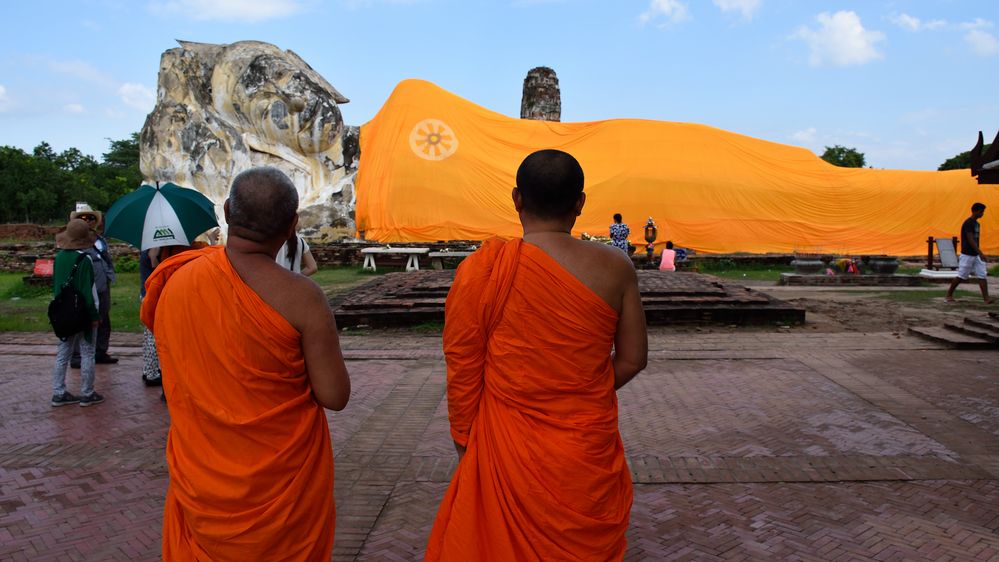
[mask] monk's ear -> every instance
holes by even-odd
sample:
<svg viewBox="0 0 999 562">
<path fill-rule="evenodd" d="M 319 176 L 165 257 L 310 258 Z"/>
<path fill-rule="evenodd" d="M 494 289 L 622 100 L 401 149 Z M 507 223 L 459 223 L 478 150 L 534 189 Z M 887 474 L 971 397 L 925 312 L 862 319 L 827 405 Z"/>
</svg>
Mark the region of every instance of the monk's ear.
<svg viewBox="0 0 999 562">
<path fill-rule="evenodd" d="M 581 192 L 574 208 L 576 216 L 582 215 L 580 214 L 585 204 L 586 196 L 585 192 Z"/>
<path fill-rule="evenodd" d="M 230 219 L 230 201 L 228 198 L 224 201 L 223 208 L 225 220 L 227 224 L 231 222 Z"/>
<path fill-rule="evenodd" d="M 515 187 L 512 191 L 511 195 L 515 208 L 518 213 L 522 211 L 523 203 L 522 199 L 522 195 L 519 188 Z"/>
</svg>

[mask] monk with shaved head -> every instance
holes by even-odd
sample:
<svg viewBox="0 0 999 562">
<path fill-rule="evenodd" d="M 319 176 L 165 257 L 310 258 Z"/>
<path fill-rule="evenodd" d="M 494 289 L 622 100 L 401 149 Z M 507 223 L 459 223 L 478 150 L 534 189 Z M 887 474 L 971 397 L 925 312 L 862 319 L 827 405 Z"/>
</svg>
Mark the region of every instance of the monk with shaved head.
<svg viewBox="0 0 999 562">
<path fill-rule="evenodd" d="M 618 427 L 616 390 L 632 379 L 647 363 L 647 337 L 635 272 L 628 256 L 613 247 L 572 238 L 571 230 L 585 203 L 583 168 L 570 154 L 556 150 L 544 150 L 528 155 L 519 168 L 511 197 L 523 228 L 523 237 L 506 242 L 490 240 L 460 265 L 446 302 L 444 345 L 447 367 L 447 399 L 451 431 L 460 461 L 437 515 L 426 553 L 426 561 L 487 561 L 622 560 L 626 547 L 625 537 L 634 493 Z"/>
<path fill-rule="evenodd" d="M 171 420 L 166 452 L 170 477 L 164 511 L 163 554 L 164 560 L 329 560 L 334 538 L 333 457 L 325 409 L 342 410 L 350 396 L 350 382 L 339 344 L 335 321 L 322 290 L 309 279 L 275 264 L 275 255 L 296 228 L 298 197 L 294 184 L 275 168 L 256 168 L 236 176 L 224 207 L 229 228 L 226 247 L 214 246 L 183 253 L 162 262 L 148 280 L 141 321 L 155 334 Z"/>
</svg>

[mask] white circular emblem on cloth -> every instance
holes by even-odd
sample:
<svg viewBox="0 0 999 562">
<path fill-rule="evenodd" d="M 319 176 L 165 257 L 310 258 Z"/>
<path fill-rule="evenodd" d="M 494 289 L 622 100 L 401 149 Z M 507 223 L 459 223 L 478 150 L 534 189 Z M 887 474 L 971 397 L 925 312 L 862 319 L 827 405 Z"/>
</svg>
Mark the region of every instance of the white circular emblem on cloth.
<svg viewBox="0 0 999 562">
<path fill-rule="evenodd" d="M 449 126 L 438 119 L 425 119 L 417 124 L 413 129 L 409 137 L 410 147 L 416 155 L 427 160 L 436 161 L 444 160 L 455 153 L 458 147 L 458 139 Z"/>
</svg>

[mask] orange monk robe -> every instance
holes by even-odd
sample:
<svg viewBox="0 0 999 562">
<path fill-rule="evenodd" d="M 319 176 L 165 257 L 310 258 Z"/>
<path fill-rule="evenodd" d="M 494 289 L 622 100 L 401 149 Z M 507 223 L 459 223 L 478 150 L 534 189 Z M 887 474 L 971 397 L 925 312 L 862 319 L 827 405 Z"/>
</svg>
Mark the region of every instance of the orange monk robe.
<svg viewBox="0 0 999 562">
<path fill-rule="evenodd" d="M 140 317 L 156 337 L 171 421 L 166 450 L 170 479 L 164 510 L 163 559 L 171 560 L 329 560 L 334 535 L 333 464 L 329 432 L 323 408 L 313 400 L 297 331 L 238 277 L 220 245 L 182 253 L 160 264 L 149 279 Z"/>
<path fill-rule="evenodd" d="M 444 345 L 448 369 L 447 394 L 452 437 L 467 448 L 438 511 L 426 554 L 427 561 L 620 560 L 625 555 L 626 533 L 633 494 L 619 430 L 611 351 L 618 315 L 609 305 L 537 247 L 518 239 L 508 242 L 490 241 L 461 264 L 447 300 Z"/>
</svg>

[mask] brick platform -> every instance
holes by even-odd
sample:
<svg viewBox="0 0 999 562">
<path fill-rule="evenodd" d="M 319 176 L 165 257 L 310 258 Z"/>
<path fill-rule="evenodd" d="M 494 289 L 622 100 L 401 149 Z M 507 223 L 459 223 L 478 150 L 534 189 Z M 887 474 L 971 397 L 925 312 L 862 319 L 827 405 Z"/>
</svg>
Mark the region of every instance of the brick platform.
<svg viewBox="0 0 999 562">
<path fill-rule="evenodd" d="M 808 334 L 743 330 L 690 335 L 655 328 L 650 336 L 650 367 L 620 392 L 621 429 L 636 491 L 626 560 L 999 560 L 999 372 L 990 352 L 948 350 L 931 342 L 884 333 Z M 108 401 L 92 408 L 48 406 L 50 370 L 56 345 L 49 335 L 0 333 L 0 560 L 158 560 L 162 502 L 167 480 L 163 451 L 169 418 L 156 390 L 141 386 L 139 337 L 114 333 L 112 353 L 123 358 L 118 365 L 98 366 L 97 387 Z M 377 334 L 342 337 L 354 392 L 346 411 L 328 414 L 334 442 L 338 515 L 334 560 L 420 560 L 437 507 L 456 462 L 449 439 L 444 394 L 445 370 L 438 336 Z M 78 375 L 69 375 L 70 390 L 78 389 Z"/>
<path fill-rule="evenodd" d="M 763 293 L 708 275 L 684 272 L 638 271 L 638 280 L 647 322 L 651 325 L 665 325 L 689 323 L 711 323 L 749 325 L 772 324 L 799 324 L 805 321 L 805 311 Z M 339 307 L 335 311 L 339 327 L 349 327 L 363 325 L 380 327 L 405 326 L 444 320 L 444 303 L 455 273 L 450 270 L 391 273 L 374 279 L 355 289 L 341 299 Z"/>
</svg>

